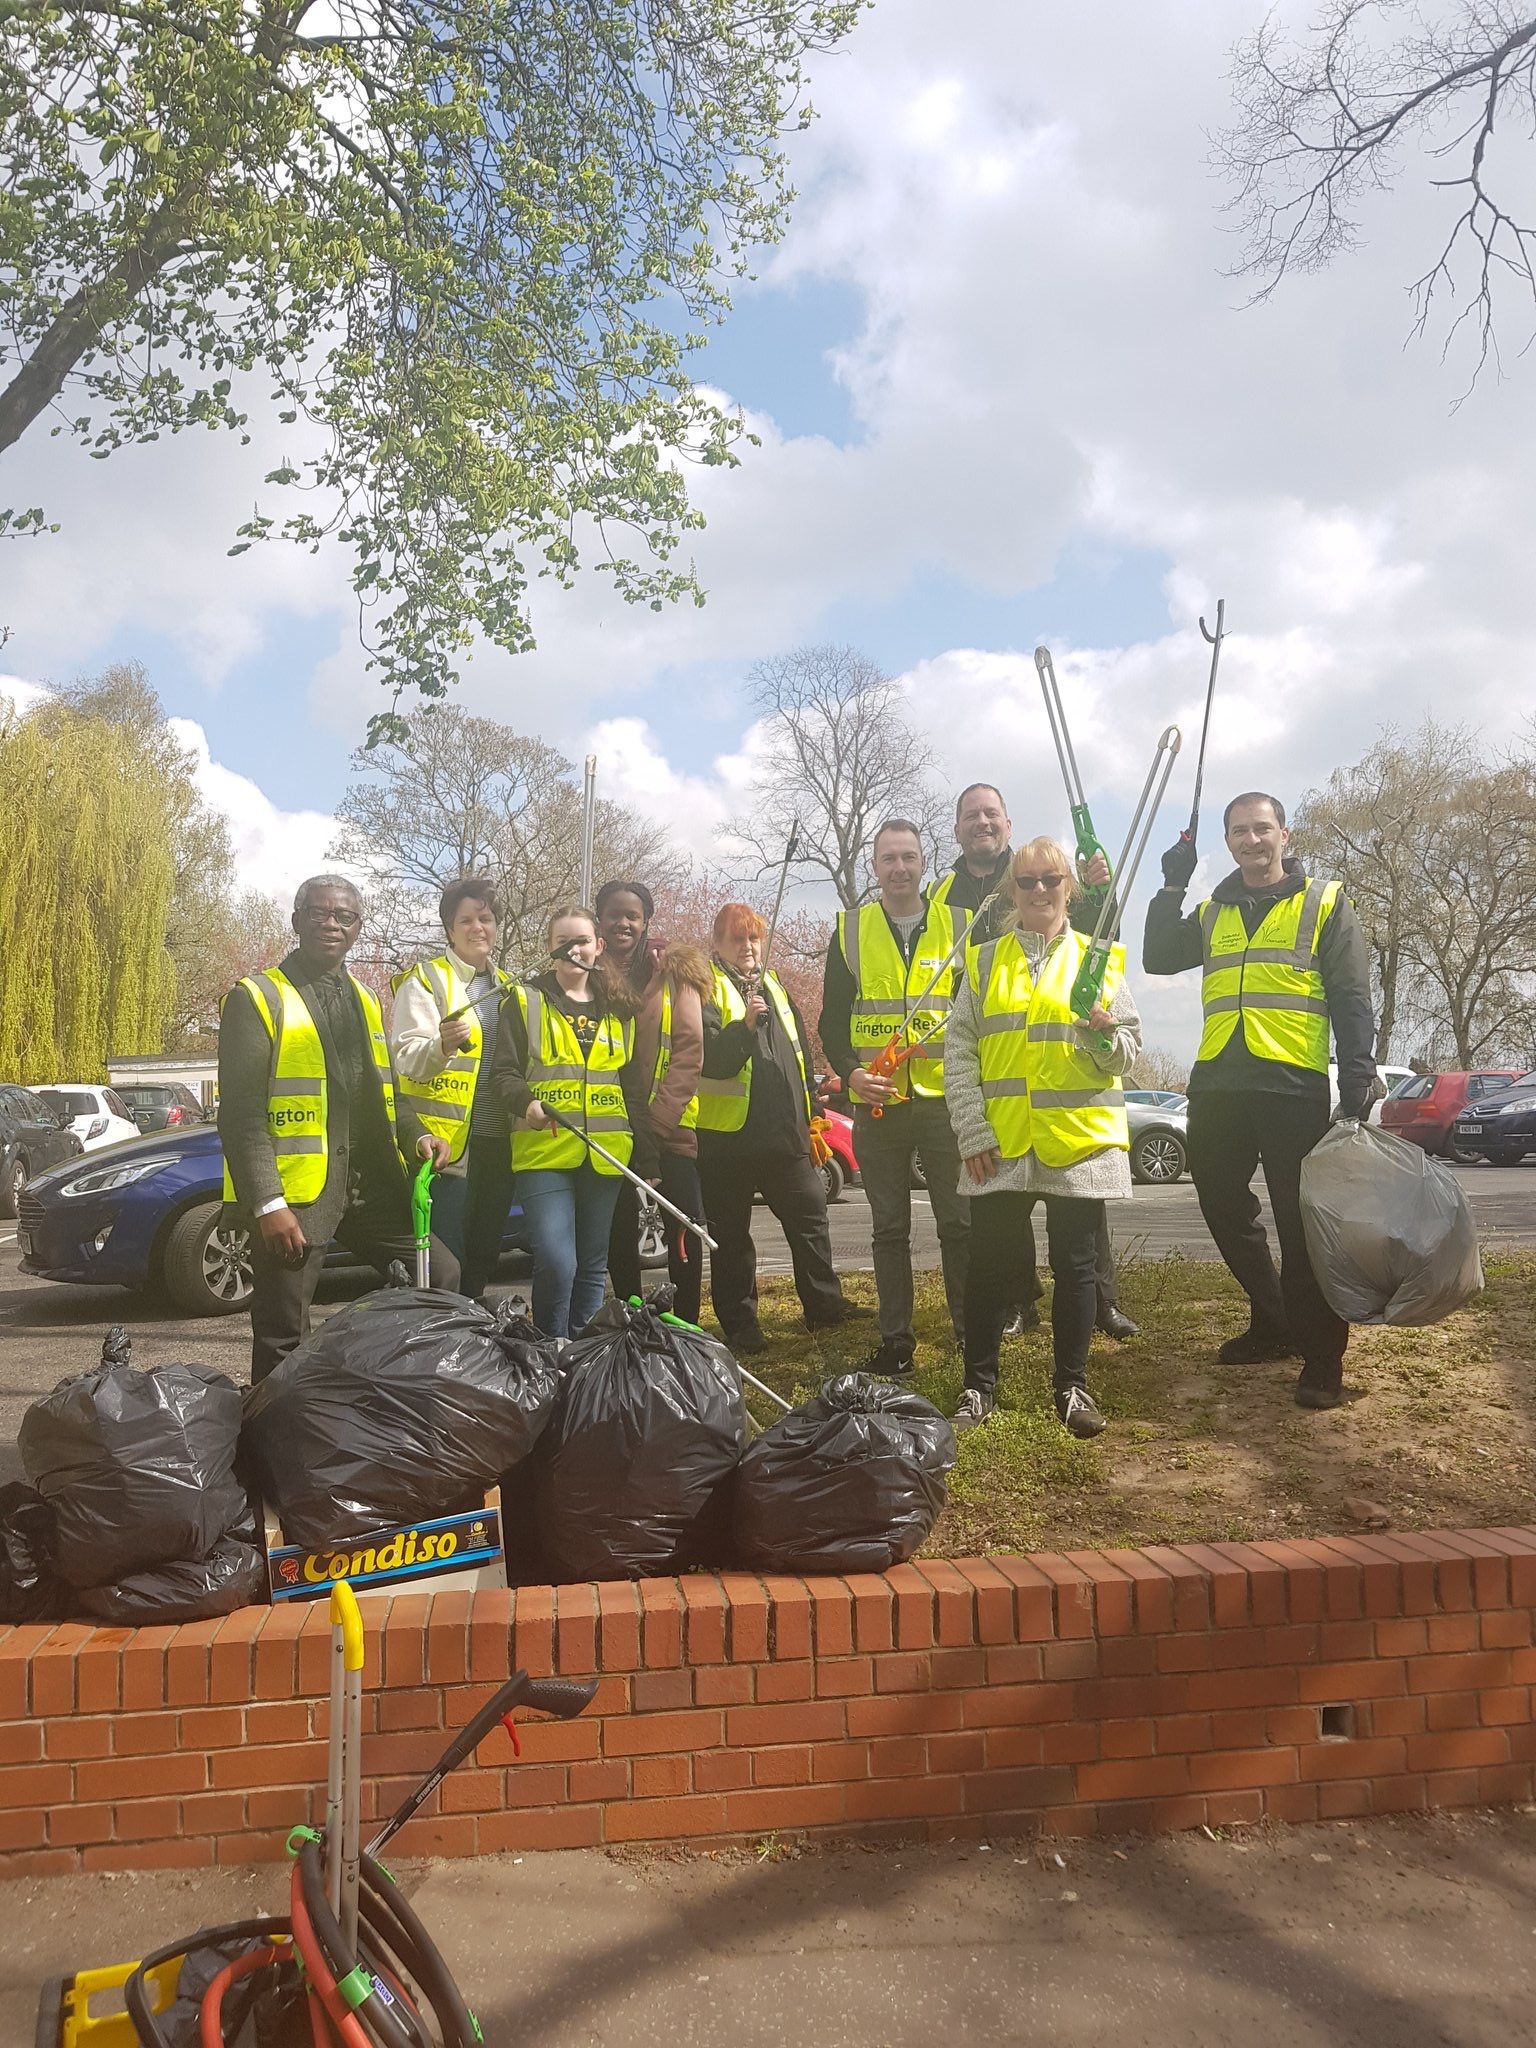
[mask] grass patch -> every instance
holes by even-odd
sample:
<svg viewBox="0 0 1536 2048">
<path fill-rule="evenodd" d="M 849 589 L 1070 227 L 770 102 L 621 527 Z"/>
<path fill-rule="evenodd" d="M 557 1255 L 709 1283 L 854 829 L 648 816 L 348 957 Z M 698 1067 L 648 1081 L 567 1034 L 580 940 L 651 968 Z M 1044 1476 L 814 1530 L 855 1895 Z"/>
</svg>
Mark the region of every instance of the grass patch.
<svg viewBox="0 0 1536 2048">
<path fill-rule="evenodd" d="M 1355 1329 L 1346 1362 L 1347 1405 L 1326 1414 L 1297 1410 L 1291 1398 L 1297 1364 L 1222 1369 L 1213 1362 L 1217 1347 L 1246 1324 L 1246 1302 L 1221 1263 L 1174 1254 L 1157 1261 L 1122 1259 L 1120 1296 L 1143 1335 L 1126 1346 L 1095 1337 L 1088 1382 L 1112 1426 L 1093 1444 L 1079 1444 L 1060 1429 L 1051 1400 L 1049 1327 L 1005 1343 L 997 1415 L 961 1440 L 947 1508 L 926 1549 L 933 1555 L 1349 1532 L 1361 1525 L 1349 1501 L 1378 1503 L 1396 1528 L 1513 1524 L 1529 1520 L 1536 1439 L 1536 1252 L 1487 1254 L 1485 1293 L 1446 1322 L 1425 1330 Z M 762 1285 L 761 1320 L 773 1350 L 751 1369 L 792 1402 L 810 1396 L 826 1376 L 855 1368 L 877 1341 L 872 1322 L 812 1335 L 805 1330 L 790 1280 L 774 1277 Z M 963 1377 L 936 1272 L 916 1274 L 917 1389 L 948 1413 Z M 874 1307 L 872 1276 L 844 1275 L 850 1297 Z M 772 1419 L 771 1404 L 753 1393 L 749 1404 L 760 1423 Z"/>
</svg>

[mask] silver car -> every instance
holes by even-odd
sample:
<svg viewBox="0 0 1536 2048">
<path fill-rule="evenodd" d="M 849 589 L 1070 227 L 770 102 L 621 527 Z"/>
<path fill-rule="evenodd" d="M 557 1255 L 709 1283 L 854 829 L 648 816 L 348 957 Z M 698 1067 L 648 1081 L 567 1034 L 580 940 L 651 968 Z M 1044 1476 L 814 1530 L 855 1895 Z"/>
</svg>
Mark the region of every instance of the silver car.
<svg viewBox="0 0 1536 2048">
<path fill-rule="evenodd" d="M 1154 1103 L 1137 1099 L 1137 1092 L 1127 1091 L 1126 1110 L 1130 1131 L 1130 1164 L 1134 1182 L 1146 1184 L 1174 1184 L 1183 1177 L 1187 1160 L 1187 1097 L 1175 1095 Z"/>
</svg>

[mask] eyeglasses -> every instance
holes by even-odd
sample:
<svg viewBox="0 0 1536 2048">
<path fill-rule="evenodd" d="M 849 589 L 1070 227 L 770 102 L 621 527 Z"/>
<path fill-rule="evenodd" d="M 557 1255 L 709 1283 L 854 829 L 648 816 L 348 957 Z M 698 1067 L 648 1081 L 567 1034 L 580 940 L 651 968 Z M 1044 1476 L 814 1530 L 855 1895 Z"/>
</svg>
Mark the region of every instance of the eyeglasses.
<svg viewBox="0 0 1536 2048">
<path fill-rule="evenodd" d="M 1021 891 L 1029 891 L 1037 889 L 1048 892 L 1056 890 L 1063 885 L 1067 878 L 1060 873 L 1049 873 L 1041 875 L 1015 875 L 1014 881 L 1015 888 Z"/>
<path fill-rule="evenodd" d="M 334 924 L 343 930 L 352 930 L 361 924 L 361 918 L 357 913 L 313 906 L 308 906 L 299 914 L 306 922 L 316 925 Z"/>
</svg>

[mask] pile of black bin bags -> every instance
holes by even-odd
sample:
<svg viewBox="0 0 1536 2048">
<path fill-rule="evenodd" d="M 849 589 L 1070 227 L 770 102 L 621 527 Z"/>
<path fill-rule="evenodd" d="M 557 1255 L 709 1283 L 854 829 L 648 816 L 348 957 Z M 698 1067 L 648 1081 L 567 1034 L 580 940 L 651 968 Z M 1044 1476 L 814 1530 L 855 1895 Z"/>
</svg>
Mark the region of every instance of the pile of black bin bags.
<svg viewBox="0 0 1536 2048">
<path fill-rule="evenodd" d="M 33 1604 L 54 1614 L 117 1624 L 187 1621 L 219 1615 L 264 1597 L 266 1574 L 250 1498 L 234 1472 L 241 1417 L 241 1392 L 227 1376 L 206 1366 L 176 1363 L 145 1371 L 133 1365 L 126 1333 L 115 1327 L 106 1338 L 99 1367 L 65 1379 L 25 1413 L 19 1435 L 20 1456 L 36 1495 L 10 1503 L 5 1513 L 7 1584 L 0 1584 L 0 1600 L 18 1597 L 16 1533 L 29 1524 L 41 1549 Z"/>
<path fill-rule="evenodd" d="M 245 1398 L 225 1375 L 194 1364 L 136 1368 L 122 1331 L 112 1331 L 97 1370 L 65 1380 L 26 1413 L 19 1441 L 31 1486 L 0 1489 L 0 1622 L 77 1618 L 126 1623 L 206 1618 L 265 1597 L 265 1560 L 257 1539 L 253 1498 L 275 1511 L 287 1541 L 317 1550 L 474 1505 L 499 1480 L 512 1580 L 587 1581 L 733 1567 L 799 1574 L 881 1570 L 916 1553 L 942 1510 L 956 1446 L 948 1421 L 920 1395 L 858 1373 L 840 1377 L 750 1440 L 739 1369 L 724 1345 L 652 1304 L 608 1302 L 577 1340 L 560 1350 L 509 1301 L 493 1312 L 443 1292 L 395 1287 L 342 1308 Z"/>
</svg>

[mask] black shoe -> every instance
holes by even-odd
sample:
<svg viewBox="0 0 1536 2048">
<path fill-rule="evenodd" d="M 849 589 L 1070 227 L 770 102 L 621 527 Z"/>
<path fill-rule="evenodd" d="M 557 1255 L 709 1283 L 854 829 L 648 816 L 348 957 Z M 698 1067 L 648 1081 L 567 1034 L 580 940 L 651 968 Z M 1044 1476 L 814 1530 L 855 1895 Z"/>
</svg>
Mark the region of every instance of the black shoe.
<svg viewBox="0 0 1536 2048">
<path fill-rule="evenodd" d="M 1117 1307 L 1111 1307 L 1104 1310 L 1097 1320 L 1097 1330 L 1118 1342 L 1128 1341 L 1140 1336 L 1140 1327 Z"/>
<path fill-rule="evenodd" d="M 1244 1365 L 1268 1363 L 1290 1358 L 1296 1355 L 1293 1341 L 1287 1332 L 1252 1328 L 1222 1345 L 1217 1354 L 1217 1362 L 1224 1365 Z"/>
<path fill-rule="evenodd" d="M 1328 1366 L 1315 1370 L 1305 1364 L 1294 1391 L 1294 1401 L 1299 1407 L 1311 1410 L 1331 1410 L 1341 1405 L 1343 1400 L 1341 1368 Z"/>
<path fill-rule="evenodd" d="M 914 1368 L 914 1347 L 883 1339 L 878 1347 L 859 1365 L 858 1370 L 869 1375 L 900 1378 L 910 1376 Z"/>
<path fill-rule="evenodd" d="M 838 1327 L 848 1322 L 873 1319 L 875 1310 L 857 1303 L 845 1300 L 838 1312 L 828 1317 L 813 1320 L 807 1316 L 805 1320 L 808 1329 L 818 1332 Z"/>
<path fill-rule="evenodd" d="M 955 1433 L 961 1434 L 988 1421 L 995 1410 L 995 1402 L 992 1397 L 974 1388 L 966 1388 L 962 1392 L 950 1419 Z"/>
<path fill-rule="evenodd" d="M 1037 1308 L 1031 1302 L 1017 1310 L 1005 1325 L 1002 1334 L 1004 1338 L 1019 1336 L 1040 1326 L 1041 1319 Z"/>
<path fill-rule="evenodd" d="M 758 1323 L 754 1322 L 734 1332 L 726 1332 L 724 1340 L 728 1348 L 739 1356 L 756 1356 L 768 1352 L 769 1341 Z"/>
<path fill-rule="evenodd" d="M 1071 1435 L 1081 1440 L 1091 1439 L 1104 1431 L 1107 1426 L 1107 1420 L 1084 1388 L 1073 1386 L 1055 1394 L 1058 1417 Z"/>
</svg>

